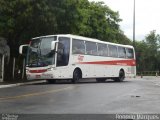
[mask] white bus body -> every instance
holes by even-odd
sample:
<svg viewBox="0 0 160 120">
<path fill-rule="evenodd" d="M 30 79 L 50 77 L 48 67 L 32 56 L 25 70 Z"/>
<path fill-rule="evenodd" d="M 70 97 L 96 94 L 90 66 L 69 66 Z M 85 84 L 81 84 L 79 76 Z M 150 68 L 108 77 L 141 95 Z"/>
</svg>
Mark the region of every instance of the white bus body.
<svg viewBox="0 0 160 120">
<path fill-rule="evenodd" d="M 134 48 L 129 45 L 124 45 L 107 42 L 102 41 L 95 39 L 68 34 L 66 35 L 55 35 L 45 36 L 33 38 L 29 46 L 27 56 L 26 75 L 28 80 L 39 79 L 53 80 L 62 79 L 72 79 L 75 83 L 81 78 L 97 78 L 98 81 L 103 81 L 108 78 L 112 78 L 116 81 L 123 81 L 124 77 L 136 77 L 136 64 Z M 52 46 L 55 46 L 55 50 L 52 50 Z"/>
</svg>

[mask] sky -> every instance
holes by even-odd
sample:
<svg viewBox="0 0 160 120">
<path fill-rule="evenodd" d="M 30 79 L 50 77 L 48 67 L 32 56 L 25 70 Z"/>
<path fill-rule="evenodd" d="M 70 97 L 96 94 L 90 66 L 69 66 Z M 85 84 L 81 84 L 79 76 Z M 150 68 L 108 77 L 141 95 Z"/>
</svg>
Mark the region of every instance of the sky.
<svg viewBox="0 0 160 120">
<path fill-rule="evenodd" d="M 138 40 L 144 40 L 146 35 L 148 35 L 152 30 L 156 30 L 156 34 L 160 34 L 160 0 L 135 0 L 135 39 Z M 118 11 L 120 16 L 120 17 L 123 21 L 119 23 L 120 25 L 121 30 L 125 32 L 123 33 L 129 38 L 132 40 L 133 38 L 133 12 L 134 0 L 88 0 L 91 1 L 96 1 L 94 2 L 102 1 L 114 11 Z"/>
</svg>

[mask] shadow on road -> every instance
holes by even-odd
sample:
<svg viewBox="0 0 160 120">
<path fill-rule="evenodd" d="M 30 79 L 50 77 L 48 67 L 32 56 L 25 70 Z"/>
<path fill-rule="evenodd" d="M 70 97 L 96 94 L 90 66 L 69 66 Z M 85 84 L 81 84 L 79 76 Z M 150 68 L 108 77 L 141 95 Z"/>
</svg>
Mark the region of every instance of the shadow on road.
<svg viewBox="0 0 160 120">
<path fill-rule="evenodd" d="M 79 80 L 81 81 L 75 84 L 125 84 L 132 81 L 127 80 L 129 81 L 117 82 L 116 82 L 112 80 L 107 80 L 104 82 L 100 82 L 102 83 L 95 81 L 97 80 L 92 79 L 91 81 L 90 79 L 88 80 L 84 81 L 86 80 Z M 62 85 L 67 84 L 71 84 L 75 85 L 70 81 L 72 80 L 56 80 L 56 82 L 54 83 L 48 83 L 47 81 L 42 83 L 36 83 L 32 85 Z"/>
</svg>

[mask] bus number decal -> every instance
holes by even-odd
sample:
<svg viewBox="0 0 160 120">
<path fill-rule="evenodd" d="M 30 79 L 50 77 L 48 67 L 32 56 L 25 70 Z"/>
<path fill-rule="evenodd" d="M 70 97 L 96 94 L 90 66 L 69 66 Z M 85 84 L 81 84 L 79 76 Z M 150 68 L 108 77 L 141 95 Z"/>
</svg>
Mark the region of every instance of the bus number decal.
<svg viewBox="0 0 160 120">
<path fill-rule="evenodd" d="M 83 61 L 84 57 L 85 56 L 80 55 L 78 56 L 78 60 L 79 62 Z"/>
</svg>

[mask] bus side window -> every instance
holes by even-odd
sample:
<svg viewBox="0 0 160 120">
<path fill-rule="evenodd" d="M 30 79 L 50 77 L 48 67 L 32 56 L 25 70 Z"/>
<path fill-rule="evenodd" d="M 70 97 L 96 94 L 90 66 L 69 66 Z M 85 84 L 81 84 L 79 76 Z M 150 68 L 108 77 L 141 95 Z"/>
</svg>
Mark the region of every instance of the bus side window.
<svg viewBox="0 0 160 120">
<path fill-rule="evenodd" d="M 108 45 L 109 51 L 109 56 L 112 57 L 118 57 L 118 55 L 117 46 L 113 45 Z"/>
<path fill-rule="evenodd" d="M 108 52 L 107 45 L 105 44 L 99 43 L 98 46 L 98 55 L 101 56 L 108 56 Z"/>
<path fill-rule="evenodd" d="M 124 47 L 120 47 L 119 45 L 118 50 L 118 54 L 119 58 L 126 58 L 126 51 Z"/>
<path fill-rule="evenodd" d="M 72 53 L 75 54 L 85 54 L 85 45 L 83 40 L 73 39 L 72 42 Z"/>
<path fill-rule="evenodd" d="M 97 55 L 97 44 L 95 42 L 91 42 L 87 41 L 85 42 L 86 44 L 86 54 L 89 55 Z"/>
<path fill-rule="evenodd" d="M 130 58 L 134 58 L 134 56 L 133 49 L 129 48 L 126 48 L 126 49 L 127 56 L 125 57 L 132 59 Z"/>
</svg>

